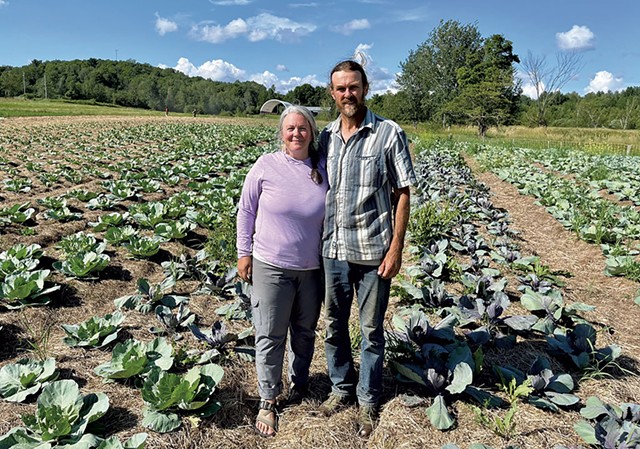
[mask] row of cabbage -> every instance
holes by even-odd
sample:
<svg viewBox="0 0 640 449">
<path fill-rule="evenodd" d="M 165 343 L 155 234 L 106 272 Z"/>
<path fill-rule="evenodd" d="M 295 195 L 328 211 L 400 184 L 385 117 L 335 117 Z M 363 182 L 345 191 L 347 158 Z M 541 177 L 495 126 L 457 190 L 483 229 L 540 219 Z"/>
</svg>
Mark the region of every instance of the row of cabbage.
<svg viewBox="0 0 640 449">
<path fill-rule="evenodd" d="M 248 166 L 270 146 L 254 146 L 258 142 L 272 138 L 272 130 L 261 128 L 212 126 L 211 134 L 219 136 L 214 141 L 207 132 L 199 144 L 186 146 L 183 141 L 162 151 L 148 151 L 148 157 L 135 159 L 130 157 L 111 164 L 102 177 L 109 177 L 91 189 L 78 188 L 59 195 L 41 197 L 34 201 L 26 201 L 0 207 L 0 232 L 37 235 L 39 227 L 54 222 L 65 223 L 84 220 L 87 213 L 97 211 L 97 221 L 87 221 L 86 230 L 63 236 L 46 256 L 55 260 L 51 267 L 69 279 L 96 280 L 109 265 L 111 254 L 119 250 L 134 259 L 154 257 L 161 249 L 163 244 L 172 241 L 184 242 L 191 232 L 198 229 L 209 236 L 209 248 L 220 262 L 230 262 L 235 259 L 232 248 L 235 207 Z M 37 269 L 44 252 L 40 249 L 29 251 L 23 245 L 0 254 L 0 305 L 12 309 L 30 305 L 42 305 L 50 302 L 50 294 L 58 288 L 50 282 L 51 269 Z M 77 161 L 89 171 L 95 170 L 95 161 L 90 152 L 84 154 L 84 162 Z M 223 150 L 219 142 L 226 141 L 230 147 L 247 146 L 241 150 Z M 138 137 L 142 131 L 150 132 L 145 128 L 129 131 Z M 133 137 L 121 137 L 121 147 Z M 165 197 L 157 200 L 146 200 L 149 195 Z M 205 144 L 213 145 L 205 150 Z"/>
<path fill-rule="evenodd" d="M 188 309 L 189 297 L 173 294 L 172 289 L 187 273 L 168 270 L 164 279 L 158 284 L 152 284 L 144 278 L 137 281 L 137 292 L 114 299 L 114 311 L 103 316 L 94 316 L 81 323 L 62 326 L 66 335 L 63 340 L 67 346 L 81 350 L 103 349 L 112 345 L 111 360 L 94 368 L 94 372 L 106 382 L 125 382 L 138 388 L 145 404 L 142 425 L 160 434 L 180 428 L 183 415 L 206 419 L 223 406 L 214 394 L 224 374 L 223 364 L 238 357 L 250 360 L 254 357 L 253 330 L 250 324 L 250 286 L 242 282 L 233 282 L 236 273 L 230 269 L 223 278 L 215 279 L 210 273 L 197 294 L 215 295 L 230 301 L 216 311 L 222 317 L 208 329 L 202 329 L 196 324 L 198 317 Z M 21 416 L 25 427 L 15 427 L 0 439 L 0 448 L 10 447 L 101 448 L 142 448 L 148 436 L 144 433 L 135 435 L 122 445 L 115 435 L 106 439 L 93 433 L 98 421 L 109 410 L 109 398 L 103 393 L 81 394 L 75 380 L 58 380 L 59 374 L 54 357 L 41 360 L 25 358 L 0 368 L 0 399 L 11 402 L 24 402 L 37 395 L 36 413 Z M 149 328 L 152 340 L 141 341 L 131 338 L 118 342 L 118 334 L 124 327 L 127 311 L 156 315 L 158 325 Z M 238 334 L 227 331 L 223 318 L 246 320 L 247 329 Z M 195 341 L 187 341 L 185 333 L 192 336 Z"/>
<path fill-rule="evenodd" d="M 520 193 L 531 196 L 566 228 L 572 230 L 581 239 L 590 243 L 599 244 L 606 258 L 605 273 L 612 276 L 623 276 L 636 281 L 640 281 L 640 263 L 637 259 L 640 234 L 640 210 L 633 205 L 626 205 L 620 201 L 624 200 L 636 202 L 638 193 L 638 163 L 636 158 L 623 156 L 595 156 L 567 150 L 535 150 L 478 145 L 465 148 L 487 169 L 493 171 L 502 179 L 515 185 Z M 602 192 L 612 193 L 617 200 L 608 199 Z M 635 301 L 640 303 L 640 297 Z"/>
<path fill-rule="evenodd" d="M 125 382 L 138 388 L 145 404 L 142 426 L 157 432 L 170 432 L 180 427 L 184 414 L 201 418 L 210 416 L 222 407 L 215 393 L 224 372 L 223 364 L 238 358 L 253 358 L 253 330 L 250 324 L 250 286 L 235 280 L 232 222 L 244 175 L 253 161 L 262 153 L 274 149 L 269 145 L 254 146 L 272 138 L 272 131 L 262 128 L 212 126 L 197 144 L 180 139 L 161 152 L 149 151 L 146 158 L 109 163 L 107 179 L 95 190 L 78 189 L 59 196 L 41 198 L 32 206 L 27 203 L 9 206 L 30 216 L 25 220 L 9 220 L 3 230 L 10 232 L 38 228 L 54 220 L 62 222 L 84 220 L 83 211 L 102 210 L 95 222 L 86 222 L 87 230 L 65 235 L 50 248 L 43 249 L 39 244 L 18 244 L 0 253 L 0 307 L 10 311 L 29 306 L 50 304 L 61 285 L 50 282 L 50 268 L 41 268 L 46 253 L 48 263 L 70 282 L 96 282 L 109 265 L 110 254 L 124 249 L 130 258 L 149 258 L 157 254 L 162 244 L 170 241 L 188 245 L 188 232 L 200 227 L 207 235 L 207 241 L 195 255 L 182 254 L 160 262 L 165 277 L 157 284 L 138 278 L 135 291 L 114 300 L 114 310 L 103 316 L 94 316 L 80 323 L 63 325 L 65 344 L 78 350 L 111 349 L 111 360 L 93 368 L 107 382 Z M 23 402 L 38 396 L 35 413 L 21 416 L 25 427 L 15 427 L 0 439 L 0 447 L 142 448 L 148 435 L 138 433 L 122 444 L 115 436 L 103 438 L 96 429 L 109 408 L 109 398 L 103 393 L 81 394 L 75 380 L 60 380 L 55 358 L 21 359 L 0 368 L 0 396 L 4 401 Z M 196 315 L 189 310 L 189 302 L 192 295 L 214 295 L 225 302 L 216 311 L 220 317 L 210 328 L 200 329 Z M 149 329 L 150 342 L 118 338 L 129 313 L 148 314 L 157 317 L 157 324 Z M 108 134 L 114 151 L 148 131 L 157 140 L 157 128 L 144 127 L 114 131 L 118 135 Z M 192 281 L 197 287 L 188 296 L 175 294 L 174 289 L 179 281 Z M 225 323 L 229 320 L 243 320 L 245 329 L 238 333 L 229 332 Z M 79 149 L 77 164 L 84 164 L 90 176 L 94 161 Z M 177 186 L 175 193 L 153 201 L 146 200 L 146 194 L 162 195 Z M 71 198 L 77 203 L 72 209 L 66 204 Z M 214 145 L 208 135 L 216 136 Z"/>
<path fill-rule="evenodd" d="M 136 125 L 130 123 L 90 122 L 89 123 L 18 128 L 7 127 L 0 130 L 0 169 L 1 191 L 27 193 L 33 188 L 54 188 L 65 181 L 75 184 L 82 184 L 97 179 L 111 179 L 121 173 L 146 174 L 137 178 L 159 178 L 169 183 L 177 181 L 175 177 L 197 175 L 203 172 L 203 164 L 213 164 L 234 168 L 241 153 L 225 151 L 238 145 L 249 146 L 258 142 L 272 140 L 274 132 L 270 127 L 215 124 L 155 124 L 151 123 Z M 173 166 L 180 161 L 180 167 Z"/>
<path fill-rule="evenodd" d="M 401 283 L 396 292 L 407 305 L 394 316 L 395 329 L 389 332 L 389 360 L 399 379 L 420 387 L 423 395 L 434 397 L 426 411 L 434 427 L 445 430 L 455 425 L 455 418 L 451 411 L 453 401 L 466 398 L 475 401 L 478 416 L 485 417 L 484 407 L 508 407 L 511 424 L 519 399 L 551 412 L 579 407 L 581 401 L 574 393 L 578 386 L 575 380 L 607 372 L 624 375 L 624 371 L 616 361 L 622 350 L 614 344 L 598 348 L 597 337 L 603 330 L 583 316 L 594 308 L 586 304 L 564 302 L 562 273 L 553 272 L 536 257 L 521 254 L 516 238 L 517 230 L 511 229 L 508 212 L 493 207 L 487 187 L 476 181 L 456 148 L 441 144 L 428 147 L 418 144 L 417 172 L 419 179 L 409 226 L 412 256 L 417 263 L 407 268 L 409 279 Z M 608 447 L 604 442 L 614 440 L 622 444 L 640 443 L 640 406 L 634 404 L 608 405 L 592 396 L 580 411 L 585 420 L 576 424 L 575 431 L 588 443 L 597 447 Z M 501 351 L 531 352 L 529 366 L 501 366 L 485 362 Z M 542 351 L 535 351 L 533 342 L 543 338 L 547 347 Z M 497 382 L 507 394 L 506 402 L 493 388 Z M 409 404 L 420 403 L 420 398 L 408 397 Z M 508 287 L 515 278 L 517 286 Z M 554 369 L 563 366 L 565 373 Z M 495 431 L 504 434 L 504 427 Z"/>
</svg>

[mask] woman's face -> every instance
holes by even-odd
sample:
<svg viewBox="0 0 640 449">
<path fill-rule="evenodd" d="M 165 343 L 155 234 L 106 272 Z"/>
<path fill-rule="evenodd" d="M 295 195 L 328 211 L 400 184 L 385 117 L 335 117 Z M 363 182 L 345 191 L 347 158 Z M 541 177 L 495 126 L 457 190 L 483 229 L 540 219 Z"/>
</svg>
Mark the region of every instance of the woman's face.
<svg viewBox="0 0 640 449">
<path fill-rule="evenodd" d="M 287 154 L 296 159 L 305 159 L 309 156 L 308 151 L 313 137 L 313 133 L 310 125 L 307 121 L 305 117 L 300 114 L 292 113 L 286 116 L 283 121 L 281 133 L 285 148 Z"/>
</svg>

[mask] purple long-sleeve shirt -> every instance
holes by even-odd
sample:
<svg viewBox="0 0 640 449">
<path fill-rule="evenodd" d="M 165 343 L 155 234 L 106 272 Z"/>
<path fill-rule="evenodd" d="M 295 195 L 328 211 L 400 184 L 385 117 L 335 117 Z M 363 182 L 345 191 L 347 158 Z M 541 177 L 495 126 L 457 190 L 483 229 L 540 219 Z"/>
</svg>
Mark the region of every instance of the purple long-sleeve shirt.
<svg viewBox="0 0 640 449">
<path fill-rule="evenodd" d="M 297 160 L 280 151 L 261 156 L 256 162 L 247 175 L 243 187 L 237 217 L 237 245 L 238 257 L 251 255 L 262 261 L 281 268 L 302 270 L 318 268 L 320 264 L 320 253 L 326 194 L 328 188 L 325 164 L 322 160 L 319 169 L 323 179 L 322 184 L 316 184 L 310 179 L 311 159 Z"/>
</svg>

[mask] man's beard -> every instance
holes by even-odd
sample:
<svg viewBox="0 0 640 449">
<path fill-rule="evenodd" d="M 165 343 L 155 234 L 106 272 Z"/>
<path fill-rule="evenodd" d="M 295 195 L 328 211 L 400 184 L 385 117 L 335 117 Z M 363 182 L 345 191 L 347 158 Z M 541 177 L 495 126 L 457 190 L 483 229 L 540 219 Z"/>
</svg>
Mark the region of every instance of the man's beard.
<svg viewBox="0 0 640 449">
<path fill-rule="evenodd" d="M 355 116 L 361 110 L 364 105 L 363 104 L 358 102 L 353 102 L 355 103 L 351 103 L 343 104 L 341 112 L 344 116 L 351 118 Z"/>
</svg>

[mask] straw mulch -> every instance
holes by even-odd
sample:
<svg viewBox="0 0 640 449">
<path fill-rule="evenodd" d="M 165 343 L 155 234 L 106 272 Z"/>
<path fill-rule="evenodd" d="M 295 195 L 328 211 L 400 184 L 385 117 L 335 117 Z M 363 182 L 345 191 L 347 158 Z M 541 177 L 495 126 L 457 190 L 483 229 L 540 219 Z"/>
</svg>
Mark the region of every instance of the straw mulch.
<svg viewBox="0 0 640 449">
<path fill-rule="evenodd" d="M 548 449 L 558 445 L 576 447 L 582 443 L 573 430 L 574 423 L 580 419 L 578 408 L 556 414 L 522 404 L 516 415 L 516 432 L 508 441 L 480 425 L 470 403 L 458 401 L 451 405 L 458 424 L 445 433 L 434 429 L 424 411 L 431 401 L 426 399 L 424 405 L 409 408 L 402 403 L 401 394 L 413 391 L 394 380 L 390 372 L 385 370 L 385 390 L 380 422 L 368 442 L 356 437 L 357 407 L 351 407 L 329 418 L 314 417 L 313 412 L 330 391 L 322 342 L 324 323 L 320 320 L 309 396 L 302 404 L 281 411 L 279 434 L 274 438 L 261 438 L 252 431 L 258 401 L 254 366 L 250 362 L 231 360 L 225 366 L 225 374 L 219 389 L 219 398 L 224 406 L 215 416 L 203 421 L 184 419 L 182 429 L 169 434 L 150 433 L 147 447 L 155 449 L 208 448 L 438 448 L 447 443 L 454 443 L 463 449 L 474 443 L 482 443 L 498 448 L 513 445 L 529 449 Z M 613 370 L 608 378 L 581 380 L 577 394 L 583 401 L 595 394 L 607 403 L 640 402 L 640 338 L 637 328 L 640 318 L 640 308 L 632 302 L 639 285 L 624 279 L 603 276 L 604 259 L 598 247 L 577 240 L 530 198 L 521 196 L 515 189 L 489 173 L 477 171 L 477 177 L 491 188 L 493 204 L 508 211 L 512 221 L 511 227 L 518 231 L 522 253 L 540 256 L 542 262 L 553 269 L 571 272 L 563 292 L 566 301 L 580 301 L 597 307 L 587 318 L 609 330 L 599 333 L 598 346 L 614 343 L 622 346 L 624 356 L 621 364 L 626 371 Z M 0 313 L 0 326 L 4 326 L 0 348 L 0 366 L 26 356 L 27 340 L 50 331 L 48 353 L 56 358 L 62 377 L 77 380 L 83 392 L 103 391 L 110 397 L 111 409 L 105 418 L 109 433 L 123 438 L 145 430 L 141 426 L 143 402 L 138 391 L 130 385 L 119 383 L 105 384 L 92 370 L 110 358 L 110 351 L 69 349 L 62 342 L 63 332 L 59 324 L 82 322 L 91 316 L 113 312 L 113 299 L 134 292 L 137 278 L 144 277 L 157 282 L 163 277 L 158 261 L 132 261 L 114 253 L 109 276 L 96 282 L 72 281 L 63 293 L 66 302 L 61 306 Z M 516 351 L 495 351 L 487 355 L 488 361 L 525 367 L 544 350 L 544 342 L 521 343 Z M 34 403 L 16 404 L 0 402 L 0 436 L 21 423 L 20 414 L 33 412 Z M 126 327 L 120 338 L 149 339 L 148 328 L 153 324 L 148 316 L 132 312 L 127 314 Z M 222 302 L 214 297 L 196 296 L 191 301 L 190 308 L 201 317 L 200 326 L 210 325 L 217 318 L 214 311 Z M 58 236 L 70 232 L 64 225 L 53 225 L 32 239 L 46 246 L 57 242 Z M 398 305 L 393 297 L 388 312 L 389 318 Z M 193 286 L 184 283 L 180 288 L 189 292 Z M 1 242 L 3 246 L 14 243 L 5 238 Z M 185 336 L 185 342 L 194 344 L 190 336 Z M 19 126 L 27 126 L 28 120 L 22 119 Z M 14 203 L 6 196 L 0 202 Z M 238 330 L 244 325 L 230 324 Z M 40 125 L 43 119 L 35 119 Z"/>
</svg>

